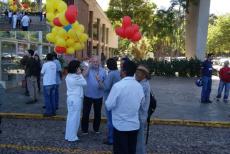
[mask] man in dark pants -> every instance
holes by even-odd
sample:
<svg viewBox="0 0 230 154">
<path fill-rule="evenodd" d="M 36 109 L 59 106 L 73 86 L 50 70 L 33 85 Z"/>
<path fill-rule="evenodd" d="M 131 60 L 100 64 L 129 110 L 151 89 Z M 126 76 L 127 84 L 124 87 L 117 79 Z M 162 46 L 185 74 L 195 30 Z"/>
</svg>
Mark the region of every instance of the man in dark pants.
<svg viewBox="0 0 230 154">
<path fill-rule="evenodd" d="M 121 76 L 123 79 L 115 84 L 112 88 L 110 93 L 105 103 L 106 107 L 108 111 L 112 111 L 112 121 L 114 129 L 114 139 L 113 148 L 114 154 L 135 154 L 136 152 L 137 134 L 140 127 L 139 114 L 139 109 L 141 105 L 143 105 L 144 101 L 145 101 L 143 89 L 140 83 L 137 82 L 133 76 L 136 71 L 136 64 L 131 61 L 126 61 L 123 65 L 121 72 Z"/>
<path fill-rule="evenodd" d="M 25 83 L 24 87 L 25 85 L 25 95 L 28 96 L 29 96 L 29 93 L 27 83 L 27 78 L 29 71 L 27 67 L 26 67 L 29 57 L 28 53 L 27 55 L 23 56 L 22 60 L 21 58 L 20 64 L 24 67 L 25 74 L 25 78 L 24 78 L 25 80 L 24 85 Z"/>
<path fill-rule="evenodd" d="M 87 82 L 87 86 L 85 90 L 85 95 L 83 103 L 83 113 L 81 125 L 82 127 L 82 133 L 84 134 L 88 134 L 89 116 L 91 109 L 92 104 L 94 108 L 94 117 L 93 128 L 95 132 L 95 133 L 99 133 L 99 130 L 101 118 L 101 113 L 102 103 L 104 92 L 104 90 L 102 84 L 106 77 L 106 73 L 104 69 L 100 66 L 100 62 L 99 58 L 95 56 L 91 58 L 90 65 L 86 72 L 83 73 Z"/>
<path fill-rule="evenodd" d="M 213 103 L 210 101 L 210 97 L 212 82 L 212 77 L 211 79 L 212 75 L 212 54 L 208 54 L 207 57 L 207 59 L 202 63 L 201 70 L 202 81 L 203 83 L 201 95 L 201 103 Z"/>
</svg>

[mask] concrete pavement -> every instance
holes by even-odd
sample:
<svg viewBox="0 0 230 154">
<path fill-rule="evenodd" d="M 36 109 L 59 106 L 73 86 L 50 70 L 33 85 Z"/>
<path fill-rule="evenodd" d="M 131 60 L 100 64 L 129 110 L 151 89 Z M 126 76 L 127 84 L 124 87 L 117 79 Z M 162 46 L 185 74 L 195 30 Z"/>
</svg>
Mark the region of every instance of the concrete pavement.
<svg viewBox="0 0 230 154">
<path fill-rule="evenodd" d="M 200 104 L 200 94 L 201 88 L 196 87 L 194 83 L 195 78 L 173 78 L 157 77 L 153 77 L 150 83 L 157 100 L 157 108 L 154 117 L 160 119 L 177 119 L 182 120 L 205 121 L 211 121 L 230 122 L 230 104 L 228 103 L 226 104 L 222 102 L 216 102 L 214 98 L 215 98 L 217 91 L 219 81 L 214 77 L 212 88 L 211 99 L 214 100 L 212 104 Z M 43 105 L 43 96 L 41 92 L 39 99 L 39 102 L 34 104 L 25 104 L 30 98 L 24 95 L 24 91 L 20 86 L 19 88 L 7 90 L 5 94 L 1 98 L 2 104 L 0 108 L 0 112 L 9 113 L 22 113 L 41 114 L 44 112 Z M 60 115 L 65 116 L 67 112 L 66 107 L 66 90 L 65 83 L 63 82 L 60 89 L 60 107 L 56 114 Z M 102 115 L 105 116 L 104 107 L 103 108 Z"/>
</svg>

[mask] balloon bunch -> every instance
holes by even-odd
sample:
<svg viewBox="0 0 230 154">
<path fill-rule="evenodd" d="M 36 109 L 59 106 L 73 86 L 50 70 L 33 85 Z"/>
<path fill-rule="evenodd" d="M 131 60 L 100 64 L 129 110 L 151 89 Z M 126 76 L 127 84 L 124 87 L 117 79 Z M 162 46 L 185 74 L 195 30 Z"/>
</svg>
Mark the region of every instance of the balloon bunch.
<svg viewBox="0 0 230 154">
<path fill-rule="evenodd" d="M 15 10 L 16 12 L 18 8 L 16 2 L 17 4 L 17 0 L 10 0 L 8 1 L 9 7 L 10 10 L 15 12 Z"/>
<path fill-rule="evenodd" d="M 78 11 L 76 6 L 74 5 L 67 6 L 65 2 L 61 0 L 48 0 L 46 6 L 47 14 L 47 18 L 51 26 L 53 26 L 51 33 L 46 34 L 46 39 L 50 42 L 55 44 L 55 49 L 56 53 L 61 54 L 74 54 L 75 52 L 76 51 L 81 50 L 85 48 L 85 43 L 88 39 L 88 35 L 84 33 L 85 29 L 83 25 L 79 24 L 77 20 Z"/>
<path fill-rule="evenodd" d="M 136 24 L 132 24 L 131 18 L 128 16 L 124 16 L 122 20 L 122 27 L 117 27 L 115 30 L 116 34 L 122 38 L 126 38 L 131 41 L 134 42 L 138 42 L 142 37 L 142 36 L 139 30 L 139 26 Z"/>
</svg>

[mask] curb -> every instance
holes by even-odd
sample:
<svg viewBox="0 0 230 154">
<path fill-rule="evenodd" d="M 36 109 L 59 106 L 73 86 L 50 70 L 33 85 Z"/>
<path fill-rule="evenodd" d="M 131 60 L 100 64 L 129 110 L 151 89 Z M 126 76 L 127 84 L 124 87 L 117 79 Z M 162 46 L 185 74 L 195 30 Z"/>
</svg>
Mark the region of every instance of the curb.
<svg viewBox="0 0 230 154">
<path fill-rule="evenodd" d="M 204 127 L 225 128 L 230 128 L 230 122 L 214 121 L 196 121 L 190 120 L 172 119 L 159 119 L 155 118 L 150 120 L 150 125 L 168 125 L 185 126 Z M 59 115 L 52 117 L 43 117 L 43 115 L 41 114 L 35 114 L 17 113 L 4 113 L 0 112 L 0 117 L 10 119 L 25 119 L 44 120 L 52 120 L 61 121 L 65 121 L 66 117 L 66 116 Z M 102 117 L 101 120 L 102 123 L 106 123 L 106 121 L 107 121 L 105 117 Z M 92 122 L 94 118 L 90 118 L 90 122 Z"/>
<path fill-rule="evenodd" d="M 58 153 L 73 154 L 79 153 L 82 154 L 112 154 L 112 152 L 110 151 L 95 151 L 97 150 L 92 151 L 78 148 L 68 148 L 56 147 L 40 146 L 21 145 L 11 144 L 0 144 L 0 149 L 13 149 L 19 151 L 23 151 L 44 152 L 49 152 L 53 153 L 54 152 Z"/>
</svg>

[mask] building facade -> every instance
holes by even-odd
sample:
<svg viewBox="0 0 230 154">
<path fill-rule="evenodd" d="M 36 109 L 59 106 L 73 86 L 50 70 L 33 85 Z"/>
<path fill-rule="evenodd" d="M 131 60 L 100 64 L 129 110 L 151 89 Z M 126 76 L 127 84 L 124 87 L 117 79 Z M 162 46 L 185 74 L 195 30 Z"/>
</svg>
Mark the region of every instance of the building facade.
<svg viewBox="0 0 230 154">
<path fill-rule="evenodd" d="M 14 87 L 21 84 L 20 82 L 24 79 L 24 71 L 20 65 L 20 60 L 28 49 L 34 49 L 42 60 L 46 54 L 53 51 L 54 46 L 47 41 L 45 36 L 47 32 L 22 32 L 18 31 L 6 32 L 2 31 L 0 34 L 0 83 L 3 87 L 8 88 Z M 66 56 L 66 58 L 72 58 L 77 57 L 77 59 L 83 59 L 91 57 L 93 55 L 98 55 L 99 57 L 102 52 L 106 55 L 107 58 L 114 56 L 113 52 L 118 46 L 118 39 L 109 20 L 106 15 L 97 3 L 96 0 L 67 0 L 66 2 L 69 4 L 75 4 L 78 8 L 78 19 L 79 23 L 83 24 L 85 28 L 85 32 L 88 33 L 89 37 L 84 49 L 80 51 L 77 51 L 75 55 L 70 57 Z"/>
<path fill-rule="evenodd" d="M 93 55 L 99 55 L 103 52 L 106 56 L 107 57 L 112 57 L 113 55 L 113 51 L 118 48 L 118 38 L 112 26 L 110 21 L 99 5 L 96 1 L 97 0 L 67 0 L 68 5 L 72 4 L 76 5 L 78 9 L 78 19 L 79 23 L 83 24 L 85 28 L 85 32 L 87 32 L 89 37 L 88 41 L 87 41 L 85 49 L 81 51 L 76 53 L 77 58 L 84 58 L 89 57 Z"/>
</svg>

